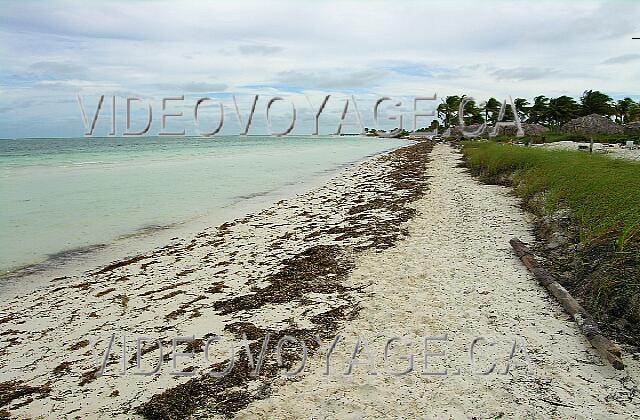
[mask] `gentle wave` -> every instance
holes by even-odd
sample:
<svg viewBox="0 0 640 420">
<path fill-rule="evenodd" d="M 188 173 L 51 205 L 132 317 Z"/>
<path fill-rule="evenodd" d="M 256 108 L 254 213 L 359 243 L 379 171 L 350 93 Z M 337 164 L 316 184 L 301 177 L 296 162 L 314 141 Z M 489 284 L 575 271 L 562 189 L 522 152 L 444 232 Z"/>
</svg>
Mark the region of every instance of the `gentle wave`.
<svg viewBox="0 0 640 420">
<path fill-rule="evenodd" d="M 407 144 L 403 140 L 350 137 L 300 137 L 278 138 L 253 136 L 247 137 L 224 137 L 217 141 L 186 138 L 80 139 L 55 139 L 11 140 L 0 142 L 0 196 L 4 198 L 0 211 L 0 271 L 46 262 L 58 264 L 111 243 L 162 227 L 171 226 L 204 217 L 214 218 L 228 209 L 242 207 L 243 203 L 267 202 L 274 195 L 297 186 L 310 185 L 314 180 L 382 152 Z"/>
</svg>

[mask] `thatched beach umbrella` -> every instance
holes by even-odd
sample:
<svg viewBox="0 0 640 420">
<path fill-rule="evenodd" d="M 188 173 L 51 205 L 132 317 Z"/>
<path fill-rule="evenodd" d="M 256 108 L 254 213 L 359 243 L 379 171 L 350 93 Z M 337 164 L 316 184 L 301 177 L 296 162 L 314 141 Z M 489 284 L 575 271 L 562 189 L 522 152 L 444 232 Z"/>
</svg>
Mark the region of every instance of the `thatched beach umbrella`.
<svg viewBox="0 0 640 420">
<path fill-rule="evenodd" d="M 562 131 L 568 133 L 582 134 L 590 137 L 590 152 L 593 152 L 593 135 L 601 133 L 608 134 L 620 134 L 623 132 L 623 128 L 606 117 L 596 114 L 592 114 L 590 115 L 574 119 L 562 126 Z"/>
</svg>

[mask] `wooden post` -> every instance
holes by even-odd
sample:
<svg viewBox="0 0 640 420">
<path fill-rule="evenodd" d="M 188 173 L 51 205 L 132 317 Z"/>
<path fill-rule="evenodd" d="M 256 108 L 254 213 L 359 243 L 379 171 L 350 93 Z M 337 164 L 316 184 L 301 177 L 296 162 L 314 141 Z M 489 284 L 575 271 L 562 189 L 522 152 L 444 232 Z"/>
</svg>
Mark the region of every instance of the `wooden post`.
<svg viewBox="0 0 640 420">
<path fill-rule="evenodd" d="M 512 238 L 510 243 L 516 254 L 534 275 L 540 284 L 546 288 L 559 302 L 563 307 L 573 318 L 581 331 L 586 337 L 593 347 L 597 349 L 612 365 L 616 369 L 620 370 L 624 369 L 624 365 L 621 359 L 621 349 L 614 343 L 602 335 L 596 322 L 593 318 L 548 271 L 539 265 L 532 254 L 528 249 L 525 244 L 516 238 Z"/>
</svg>

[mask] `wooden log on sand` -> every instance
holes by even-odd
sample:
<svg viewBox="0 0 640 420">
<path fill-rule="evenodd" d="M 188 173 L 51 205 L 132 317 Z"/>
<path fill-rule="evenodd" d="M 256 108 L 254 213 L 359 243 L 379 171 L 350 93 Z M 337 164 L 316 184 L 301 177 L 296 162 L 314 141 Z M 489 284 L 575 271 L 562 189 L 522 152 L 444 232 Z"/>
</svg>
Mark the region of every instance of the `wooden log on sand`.
<svg viewBox="0 0 640 420">
<path fill-rule="evenodd" d="M 542 285 L 553 294 L 563 307 L 574 319 L 582 332 L 593 346 L 611 363 L 614 368 L 620 370 L 624 369 L 624 365 L 621 359 L 621 349 L 614 343 L 602 335 L 597 323 L 594 319 L 570 294 L 563 286 L 559 284 L 551 274 L 547 270 L 540 266 L 524 243 L 514 237 L 509 241 L 516 254 L 534 275 L 541 285 Z"/>
</svg>

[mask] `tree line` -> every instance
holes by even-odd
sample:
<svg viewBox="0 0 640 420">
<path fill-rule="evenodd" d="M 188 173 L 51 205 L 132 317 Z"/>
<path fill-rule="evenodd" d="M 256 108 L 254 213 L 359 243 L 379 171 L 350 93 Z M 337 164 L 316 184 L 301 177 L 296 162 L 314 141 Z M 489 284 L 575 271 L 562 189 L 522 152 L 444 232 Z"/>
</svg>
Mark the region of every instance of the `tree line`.
<svg viewBox="0 0 640 420">
<path fill-rule="evenodd" d="M 553 128 L 558 127 L 575 118 L 593 114 L 597 114 L 611 118 L 618 123 L 625 123 L 640 120 L 640 101 L 636 102 L 629 97 L 616 101 L 606 94 L 596 90 L 585 90 L 577 102 L 574 98 L 564 95 L 553 98 L 540 95 L 533 98 L 533 104 L 523 98 L 516 98 L 513 102 L 516 108 L 520 122 L 540 124 Z M 473 101 L 469 101 L 465 104 L 463 117 L 466 124 L 481 124 L 485 122 L 492 124 L 496 123 L 502 103 L 495 98 L 491 98 L 478 105 Z M 447 128 L 458 125 L 458 115 L 460 105 L 466 95 L 446 96 L 437 108 L 437 112 L 440 122 L 435 121 L 433 125 L 441 125 Z M 513 120 L 513 114 L 510 104 L 506 104 L 503 121 Z"/>
</svg>

